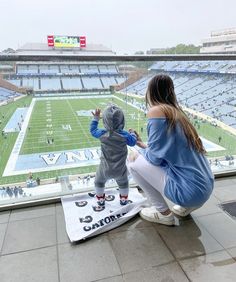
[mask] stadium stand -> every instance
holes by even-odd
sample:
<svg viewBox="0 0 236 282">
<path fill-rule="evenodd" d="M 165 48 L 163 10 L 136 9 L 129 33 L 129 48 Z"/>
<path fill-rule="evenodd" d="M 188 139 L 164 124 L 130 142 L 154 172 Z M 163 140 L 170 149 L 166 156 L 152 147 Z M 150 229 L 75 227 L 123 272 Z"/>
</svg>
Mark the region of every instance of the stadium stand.
<svg viewBox="0 0 236 282">
<path fill-rule="evenodd" d="M 104 89 L 100 80 L 97 76 L 96 78 L 90 77 L 82 77 L 83 84 L 85 89 Z"/>
<path fill-rule="evenodd" d="M 21 87 L 22 85 L 22 79 L 18 78 L 17 79 L 13 79 L 9 80 L 9 82 L 18 87 Z"/>
<path fill-rule="evenodd" d="M 0 104 L 4 104 L 12 101 L 16 99 L 21 96 L 22 96 L 22 93 L 20 92 L 25 92 L 21 90 L 16 86 L 12 84 L 7 81 L 6 81 L 1 78 L 0 79 Z"/>
<path fill-rule="evenodd" d="M 22 78 L 22 87 L 36 89 L 34 90 L 39 90 L 39 79 L 37 78 L 32 78 L 28 77 L 30 78 L 26 77 L 28 78 Z M 11 82 L 14 83 L 14 81 Z M 18 79 L 17 81 L 19 81 Z"/>
<path fill-rule="evenodd" d="M 48 91 L 53 90 L 59 90 L 61 89 L 61 85 L 60 80 L 61 79 L 53 77 L 47 78 L 42 77 L 41 79 L 40 77 L 40 90 Z"/>
<path fill-rule="evenodd" d="M 129 93 L 144 96 L 149 80 L 156 74 L 162 72 L 168 73 L 174 81 L 177 98 L 180 104 L 186 107 L 205 114 L 211 117 L 215 118 L 236 129 L 236 88 L 235 84 L 236 80 L 236 67 L 235 61 L 216 61 L 200 61 L 196 62 L 192 61 L 186 62 L 172 62 L 155 62 L 149 69 L 149 74 L 144 76 L 128 86 L 124 86 L 122 90 L 125 93 Z"/>
<path fill-rule="evenodd" d="M 67 89 L 72 90 L 80 89 L 80 91 L 83 87 L 81 81 L 81 80 L 76 77 L 63 77 L 62 79 L 61 77 L 62 85 L 63 89 Z"/>
<path fill-rule="evenodd" d="M 112 85 L 119 84 L 119 81 L 118 83 L 114 76 L 108 77 L 110 76 L 105 76 L 101 78 L 104 88 L 109 88 L 111 84 Z"/>
<path fill-rule="evenodd" d="M 236 61 L 169 61 L 155 62 L 146 72 L 123 74 L 120 73 L 115 63 L 85 63 L 21 63 L 16 65 L 16 73 L 7 76 L 9 81 L 19 87 L 23 87 L 33 89 L 35 93 L 40 93 L 40 95 L 48 95 L 51 93 L 60 93 L 74 91 L 86 92 L 90 91 L 94 92 L 109 91 L 111 86 L 119 86 L 115 88 L 124 92 L 144 96 L 147 88 L 148 83 L 152 76 L 160 72 L 166 72 L 173 78 L 177 97 L 179 102 L 184 106 L 218 119 L 228 125 L 236 128 L 235 115 L 236 115 L 234 98 L 236 93 L 236 87 L 234 87 L 236 70 Z M 223 115 L 219 108 L 224 109 Z"/>
<path fill-rule="evenodd" d="M 70 63 L 64 64 L 44 63 L 25 63 L 17 64 L 15 73 L 7 76 L 6 79 L 13 84 L 20 87 L 30 88 L 36 93 L 42 93 L 39 95 L 49 95 L 50 92 L 54 93 L 57 92 L 59 93 L 72 91 L 83 91 L 87 92 L 91 90 L 96 92 L 105 91 L 110 91 L 110 86 L 120 85 L 126 79 L 118 70 L 115 63 L 103 63 Z"/>
<path fill-rule="evenodd" d="M 176 71 L 176 72 L 180 71 L 197 72 L 195 71 L 201 72 L 205 72 L 226 73 L 236 73 L 235 63 L 236 63 L 235 61 L 196 61 L 198 62 L 192 61 L 179 62 L 171 61 L 167 61 L 165 62 L 157 62 L 152 65 L 150 69 L 154 70 L 171 71 Z"/>
<path fill-rule="evenodd" d="M 21 95 L 21 94 L 14 91 L 11 91 L 11 90 L 0 87 L 0 103 L 4 102 L 11 101 L 15 98 Z"/>
</svg>

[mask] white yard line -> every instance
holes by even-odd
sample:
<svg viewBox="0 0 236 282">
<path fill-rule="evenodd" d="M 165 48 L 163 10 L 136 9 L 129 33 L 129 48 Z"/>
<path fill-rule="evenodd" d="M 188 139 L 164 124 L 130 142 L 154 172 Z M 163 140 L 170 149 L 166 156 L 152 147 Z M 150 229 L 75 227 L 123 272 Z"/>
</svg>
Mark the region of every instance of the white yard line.
<svg viewBox="0 0 236 282">
<path fill-rule="evenodd" d="M 75 100 L 82 99 L 95 98 L 99 99 L 100 98 L 107 98 L 112 96 L 106 95 L 88 95 L 86 96 L 75 96 L 67 97 L 69 96 L 61 97 L 47 97 L 33 98 L 37 101 L 41 101 L 46 100 L 46 101 L 53 100 Z"/>
<path fill-rule="evenodd" d="M 82 125 L 80 120 L 79 119 L 78 115 L 76 115 L 69 101 L 67 100 L 68 105 L 69 105 L 71 110 L 73 114 L 77 120 L 82 130 L 82 131 L 86 137 L 87 137 L 89 142 L 91 146 L 94 145 L 90 142 L 92 141 L 89 141 L 89 137 L 87 133 L 84 129 Z"/>
<path fill-rule="evenodd" d="M 123 102 L 124 103 L 126 103 L 132 107 L 133 107 L 140 111 L 145 113 L 146 112 L 142 109 L 141 109 L 137 106 L 129 102 L 127 102 L 122 99 L 118 97 L 114 96 L 113 98 L 115 98 Z"/>
</svg>

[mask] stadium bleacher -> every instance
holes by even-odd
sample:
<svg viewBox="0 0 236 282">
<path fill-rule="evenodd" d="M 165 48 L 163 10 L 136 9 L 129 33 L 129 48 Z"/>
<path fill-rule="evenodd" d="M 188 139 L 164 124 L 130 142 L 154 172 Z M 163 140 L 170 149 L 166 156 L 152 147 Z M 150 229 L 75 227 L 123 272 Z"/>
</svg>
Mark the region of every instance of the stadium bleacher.
<svg viewBox="0 0 236 282">
<path fill-rule="evenodd" d="M 54 92 L 58 91 L 60 92 L 73 90 L 84 91 L 92 90 L 93 91 L 109 91 L 111 85 L 118 85 L 125 81 L 125 77 L 119 73 L 115 64 L 113 63 L 105 63 L 91 64 L 87 63 L 73 64 L 74 63 L 66 64 L 44 64 L 40 63 L 30 64 L 21 64 L 16 65 L 16 73 L 7 77 L 7 80 L 13 84 L 18 86 L 33 89 L 37 93 L 42 93 L 42 95 L 48 95 L 50 91 Z"/>
<path fill-rule="evenodd" d="M 83 65 L 79 67 L 81 68 L 80 69 L 82 73 L 87 74 L 95 74 L 99 73 L 99 71 L 98 66 L 94 66 L 90 65 L 92 66 L 87 65 Z"/>
<path fill-rule="evenodd" d="M 61 89 L 61 85 L 60 80 L 59 78 L 51 77 L 53 78 L 49 77 L 51 78 L 41 78 L 40 81 L 41 86 L 40 89 L 43 90 L 47 91 L 54 90 L 59 90 Z"/>
<path fill-rule="evenodd" d="M 119 82 L 118 84 L 114 76 L 109 76 L 111 77 L 107 76 L 104 76 L 102 77 L 101 78 L 104 88 L 109 88 L 111 84 L 112 85 L 119 84 Z"/>
<path fill-rule="evenodd" d="M 176 94 L 180 104 L 218 119 L 227 124 L 236 128 L 235 121 L 235 103 L 232 102 L 236 93 L 236 89 L 234 85 L 236 78 L 231 75 L 236 74 L 236 61 L 161 61 L 153 64 L 149 69 L 149 73 L 130 85 L 124 86 L 123 92 L 135 94 L 141 96 L 145 95 L 148 83 L 152 76 L 160 72 L 166 72 L 171 76 L 174 81 Z M 121 75 L 116 67 L 115 63 L 89 63 L 47 64 L 38 64 L 19 64 L 16 68 L 16 74 L 8 79 L 10 82 L 21 87 L 31 88 L 37 93 L 42 93 L 70 91 L 90 91 L 98 91 L 109 90 L 111 85 L 117 85 L 121 84 L 126 80 L 125 76 Z M 217 111 L 221 106 L 226 111 L 222 114 Z"/>
<path fill-rule="evenodd" d="M 34 78 L 28 77 L 30 78 L 26 77 L 28 78 L 22 78 L 22 87 L 31 88 L 37 90 L 39 90 L 39 80 L 38 78 Z M 14 81 L 10 81 L 14 84 L 15 84 Z"/>
<path fill-rule="evenodd" d="M 22 85 L 22 79 L 21 78 L 17 78 L 15 79 L 9 79 L 8 81 L 14 85 L 18 87 L 21 87 Z"/>
<path fill-rule="evenodd" d="M 85 89 L 102 89 L 104 88 L 99 77 L 94 78 L 92 77 L 84 77 L 82 78 L 83 84 Z"/>
<path fill-rule="evenodd" d="M 205 114 L 217 119 L 230 126 L 236 129 L 236 111 L 235 107 L 236 103 L 236 85 L 235 87 L 236 78 L 233 72 L 236 74 L 236 61 L 222 61 L 218 62 L 214 61 L 200 61 L 196 62 L 192 61 L 186 62 L 176 62 L 172 61 L 170 62 L 155 62 L 149 69 L 149 74 L 143 77 L 134 83 L 122 89 L 123 93 L 130 93 L 142 96 L 144 96 L 149 80 L 156 74 L 162 72 L 168 73 L 172 78 L 174 82 L 177 98 L 180 104 L 189 108 Z"/>
<path fill-rule="evenodd" d="M 62 79 L 61 77 L 62 85 L 63 89 L 67 89 L 74 90 L 79 89 L 80 91 L 83 87 L 80 79 L 76 77 L 63 77 Z"/>
<path fill-rule="evenodd" d="M 40 65 L 39 68 L 39 73 L 44 74 L 57 74 L 59 71 L 58 67 L 53 65 L 54 66 L 46 65 Z"/>
<path fill-rule="evenodd" d="M 152 65 L 150 69 L 154 70 L 171 71 L 186 71 L 190 72 L 192 71 L 205 72 L 226 73 L 236 73 L 236 62 L 234 61 L 187 61 L 181 62 L 169 61 L 163 62 L 157 62 Z"/>
<path fill-rule="evenodd" d="M 0 103 L 13 99 L 21 95 L 21 94 L 11 90 L 1 87 L 0 88 Z"/>
</svg>

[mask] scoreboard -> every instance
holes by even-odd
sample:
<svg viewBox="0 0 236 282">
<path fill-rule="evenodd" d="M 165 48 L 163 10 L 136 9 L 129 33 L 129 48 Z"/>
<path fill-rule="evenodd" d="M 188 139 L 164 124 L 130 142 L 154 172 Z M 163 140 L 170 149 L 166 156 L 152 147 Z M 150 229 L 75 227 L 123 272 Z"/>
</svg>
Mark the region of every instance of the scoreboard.
<svg viewBox="0 0 236 282">
<path fill-rule="evenodd" d="M 61 48 L 85 48 L 86 46 L 86 37 L 84 36 L 70 36 L 52 35 L 48 35 L 47 37 L 48 47 Z"/>
</svg>

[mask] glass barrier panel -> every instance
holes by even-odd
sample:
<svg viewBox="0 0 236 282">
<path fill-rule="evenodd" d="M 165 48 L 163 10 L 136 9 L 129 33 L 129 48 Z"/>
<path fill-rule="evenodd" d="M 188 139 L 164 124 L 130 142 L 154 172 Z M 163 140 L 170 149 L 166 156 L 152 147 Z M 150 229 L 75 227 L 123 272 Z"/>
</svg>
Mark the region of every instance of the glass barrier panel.
<svg viewBox="0 0 236 282">
<path fill-rule="evenodd" d="M 166 73 L 173 79 L 177 100 L 195 127 L 204 145 L 212 170 L 215 174 L 230 171 L 236 171 L 236 60 L 171 60 L 145 61 L 145 55 L 143 60 L 138 61 L 124 60 L 120 59 L 116 61 L 99 60 L 95 61 L 60 60 L 56 61 L 1 61 L 0 96 L 0 206 L 17 203 L 23 203 L 28 201 L 58 197 L 69 194 L 93 190 L 95 172 L 100 159 L 100 141 L 90 135 L 90 123 L 93 117 L 92 112 L 99 107 L 102 111 L 110 104 L 116 104 L 123 110 L 125 117 L 125 129 L 134 128 L 144 141 L 147 142 L 147 111 L 145 96 L 148 84 L 151 78 L 160 73 Z M 107 182 L 107 187 L 116 186 L 113 179 Z M 136 185 L 130 177 L 130 185 Z M 136 149 L 129 147 L 129 152 Z"/>
</svg>

